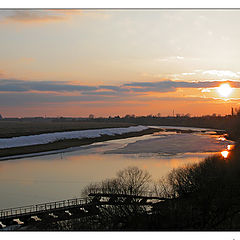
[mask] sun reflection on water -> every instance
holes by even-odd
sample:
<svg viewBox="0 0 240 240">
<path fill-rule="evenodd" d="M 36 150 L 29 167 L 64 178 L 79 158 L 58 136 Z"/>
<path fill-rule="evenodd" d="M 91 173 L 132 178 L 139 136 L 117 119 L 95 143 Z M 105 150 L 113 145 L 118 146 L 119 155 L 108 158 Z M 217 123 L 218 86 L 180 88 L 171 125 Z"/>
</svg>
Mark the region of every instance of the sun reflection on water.
<svg viewBox="0 0 240 240">
<path fill-rule="evenodd" d="M 225 158 L 227 158 L 229 154 L 229 151 L 225 150 L 221 152 L 221 155 Z"/>
<path fill-rule="evenodd" d="M 232 150 L 234 146 L 235 145 L 228 145 L 227 148 L 227 150 Z"/>
<path fill-rule="evenodd" d="M 222 136 L 220 137 L 218 137 L 217 140 L 222 141 L 226 141 L 226 138 Z"/>
</svg>

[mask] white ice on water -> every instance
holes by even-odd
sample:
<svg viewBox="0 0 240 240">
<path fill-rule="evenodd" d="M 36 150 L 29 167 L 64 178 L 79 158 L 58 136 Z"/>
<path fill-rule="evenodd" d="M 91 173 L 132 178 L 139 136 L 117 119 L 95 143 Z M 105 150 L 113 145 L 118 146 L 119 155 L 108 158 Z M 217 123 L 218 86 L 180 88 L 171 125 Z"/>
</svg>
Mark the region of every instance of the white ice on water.
<svg viewBox="0 0 240 240">
<path fill-rule="evenodd" d="M 34 145 L 45 144 L 61 140 L 68 139 L 74 139 L 93 138 L 100 137 L 103 135 L 114 136 L 114 135 L 127 133 L 134 132 L 139 132 L 145 130 L 149 128 L 148 126 L 144 126 L 138 125 L 140 126 L 135 126 L 124 128 L 111 128 L 101 129 L 85 130 L 75 131 L 63 132 L 49 133 L 36 135 L 24 136 L 8 138 L 0 138 L 0 149 L 16 147 L 29 146 Z"/>
</svg>

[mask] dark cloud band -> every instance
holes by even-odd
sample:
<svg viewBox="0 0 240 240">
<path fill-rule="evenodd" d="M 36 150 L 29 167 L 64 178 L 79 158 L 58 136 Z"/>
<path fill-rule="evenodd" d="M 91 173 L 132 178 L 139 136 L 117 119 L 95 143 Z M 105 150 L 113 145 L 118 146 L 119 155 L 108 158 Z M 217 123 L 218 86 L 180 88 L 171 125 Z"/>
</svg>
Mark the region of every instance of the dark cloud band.
<svg viewBox="0 0 240 240">
<path fill-rule="evenodd" d="M 0 79 L 0 92 L 26 92 L 37 91 L 41 93 L 48 92 L 60 93 L 67 92 L 78 92 L 83 95 L 87 95 L 91 96 L 95 95 L 110 96 L 123 96 L 137 94 L 142 94 L 150 92 L 161 92 L 159 93 L 173 92 L 180 88 L 212 88 L 217 87 L 224 82 L 220 81 L 206 81 L 196 82 L 178 81 L 166 80 L 168 81 L 148 82 L 135 82 L 117 86 L 111 85 L 90 86 L 86 85 L 76 84 L 72 84 L 68 82 L 52 81 L 28 81 L 13 79 Z M 228 81 L 232 87 L 236 88 L 240 88 L 240 81 Z"/>
</svg>

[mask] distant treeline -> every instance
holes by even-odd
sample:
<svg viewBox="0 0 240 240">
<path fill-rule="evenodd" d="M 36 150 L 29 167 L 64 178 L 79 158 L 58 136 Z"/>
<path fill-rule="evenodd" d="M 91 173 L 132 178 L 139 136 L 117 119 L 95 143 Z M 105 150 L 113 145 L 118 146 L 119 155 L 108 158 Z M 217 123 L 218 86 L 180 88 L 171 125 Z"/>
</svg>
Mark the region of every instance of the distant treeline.
<svg viewBox="0 0 240 240">
<path fill-rule="evenodd" d="M 66 117 L 52 118 L 44 118 L 40 117 L 30 118 L 5 118 L 0 121 L 17 121 L 21 122 L 28 121 L 33 122 L 37 121 L 44 122 L 48 121 L 49 122 L 83 122 L 110 123 L 127 123 L 135 125 L 145 125 L 168 126 L 180 126 L 193 127 L 208 128 L 221 129 L 225 130 L 229 133 L 229 137 L 234 140 L 239 139 L 240 135 L 240 114 L 222 116 L 213 114 L 213 115 L 204 116 L 198 117 L 191 117 L 188 115 L 178 115 L 174 117 L 172 116 L 164 117 L 151 115 L 143 116 L 127 115 L 123 117 L 117 116 L 105 118 L 100 117 L 96 118 L 92 115 L 88 118 L 70 118 Z"/>
</svg>

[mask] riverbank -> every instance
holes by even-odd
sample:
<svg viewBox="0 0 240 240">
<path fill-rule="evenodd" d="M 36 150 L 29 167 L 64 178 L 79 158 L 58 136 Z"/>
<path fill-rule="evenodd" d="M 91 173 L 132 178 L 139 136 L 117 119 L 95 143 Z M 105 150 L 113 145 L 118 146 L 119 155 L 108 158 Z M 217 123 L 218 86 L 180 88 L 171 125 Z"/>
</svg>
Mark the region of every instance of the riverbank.
<svg viewBox="0 0 240 240">
<path fill-rule="evenodd" d="M 78 147 L 95 143 L 100 142 L 111 140 L 128 138 L 141 136 L 151 134 L 158 132 L 163 131 L 163 129 L 155 128 L 149 128 L 144 130 L 135 132 L 130 132 L 122 134 L 110 135 L 103 135 L 99 137 L 89 138 L 75 139 L 77 138 L 71 139 L 64 139 L 49 143 L 45 144 L 32 145 L 30 146 L 14 147 L 2 149 L 0 149 L 0 161 L 19 158 L 24 155 L 29 154 L 41 153 L 42 156 L 46 152 L 48 152 L 61 150 L 76 147 Z"/>
<path fill-rule="evenodd" d="M 95 122 L 90 119 L 87 121 L 63 121 L 51 120 L 45 119 L 47 120 L 17 120 L 13 121 L 7 120 L 0 120 L 0 138 L 7 138 L 23 136 L 37 135 L 40 134 L 60 132 L 73 131 L 87 130 L 94 129 L 117 128 L 127 127 L 139 125 L 139 124 L 119 122 Z"/>
</svg>

